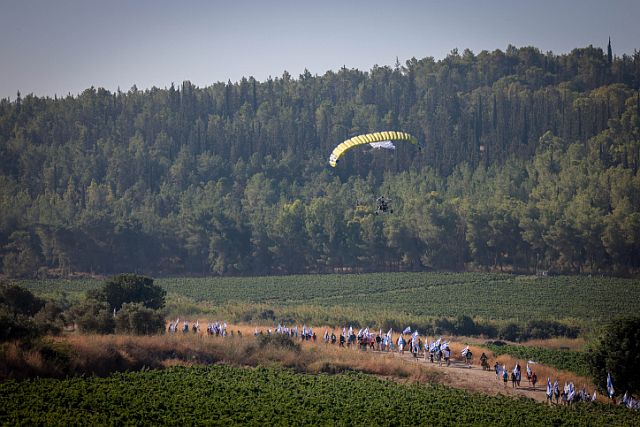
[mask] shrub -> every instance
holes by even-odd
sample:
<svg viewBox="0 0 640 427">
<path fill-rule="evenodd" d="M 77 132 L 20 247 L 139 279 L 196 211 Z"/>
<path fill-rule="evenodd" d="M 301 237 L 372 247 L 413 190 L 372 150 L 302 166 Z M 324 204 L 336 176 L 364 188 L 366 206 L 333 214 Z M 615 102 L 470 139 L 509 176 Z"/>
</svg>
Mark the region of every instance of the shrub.
<svg viewBox="0 0 640 427">
<path fill-rule="evenodd" d="M 590 346 L 587 356 L 594 382 L 602 391 L 606 391 L 607 373 L 611 374 L 615 389 L 619 392 L 627 391 L 633 393 L 640 391 L 640 317 L 619 319 L 611 323 Z"/>
<path fill-rule="evenodd" d="M 165 329 L 165 321 L 163 316 L 156 310 L 149 309 L 140 303 L 125 303 L 115 316 L 115 322 L 116 332 L 121 333 L 126 333 L 138 335 L 150 335 L 163 333 Z"/>
<path fill-rule="evenodd" d="M 12 312 L 5 307 L 0 306 L 0 326 L 0 342 L 10 341 L 22 339 L 29 339 L 34 338 L 40 335 L 39 331 L 32 319 L 26 316 Z"/>
<path fill-rule="evenodd" d="M 109 305 L 111 309 L 120 310 L 124 303 L 140 303 L 146 307 L 152 309 L 158 309 L 164 307 L 166 291 L 153 283 L 153 279 L 148 277 L 131 274 L 121 274 L 111 278 L 106 282 L 101 291 L 104 295 L 104 299 Z"/>
<path fill-rule="evenodd" d="M 499 338 L 510 341 L 517 341 L 522 338 L 522 332 L 520 326 L 514 323 L 508 323 L 501 328 L 499 332 Z"/>
<path fill-rule="evenodd" d="M 300 351 L 300 345 L 294 342 L 292 338 L 288 335 L 276 334 L 269 334 L 265 335 L 258 335 L 257 338 L 258 346 L 262 349 L 268 346 L 289 349 L 297 352 Z"/>
<path fill-rule="evenodd" d="M 45 303 L 42 299 L 38 298 L 28 290 L 17 285 L 9 284 L 4 284 L 0 286 L 0 304 L 5 306 L 14 313 L 29 316 L 34 316 L 40 309 L 44 307 Z"/>
<path fill-rule="evenodd" d="M 115 328 L 115 324 L 112 312 L 108 304 L 105 302 L 88 299 L 81 303 L 72 307 L 69 313 L 69 317 L 75 321 L 81 331 L 85 332 L 105 334 L 113 333 Z"/>
</svg>

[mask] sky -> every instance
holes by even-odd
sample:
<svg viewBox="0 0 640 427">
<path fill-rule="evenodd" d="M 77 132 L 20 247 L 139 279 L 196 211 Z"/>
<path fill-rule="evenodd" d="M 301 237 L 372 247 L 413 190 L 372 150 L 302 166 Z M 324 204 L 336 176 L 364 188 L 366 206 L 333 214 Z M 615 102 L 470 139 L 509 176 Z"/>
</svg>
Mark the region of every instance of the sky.
<svg viewBox="0 0 640 427">
<path fill-rule="evenodd" d="M 442 59 L 453 49 L 479 51 L 505 50 L 508 45 L 538 47 L 542 52 L 566 53 L 575 48 L 591 45 L 605 49 L 610 36 L 614 55 L 631 54 L 640 47 L 640 0 L 536 0 L 486 1 L 478 0 L 423 1 L 395 0 L 382 1 L 286 0 L 181 1 L 146 0 L 0 0 L 0 98 L 15 99 L 17 93 L 52 97 L 78 94 L 90 86 L 127 91 L 135 84 L 138 89 L 163 88 L 188 80 L 201 87 L 220 81 L 237 81 L 250 75 L 261 81 L 282 75 L 285 70 L 295 77 L 307 70 L 318 75 L 344 66 L 365 71 L 376 65 L 393 65 L 398 57 L 401 63 L 413 57 Z"/>
</svg>

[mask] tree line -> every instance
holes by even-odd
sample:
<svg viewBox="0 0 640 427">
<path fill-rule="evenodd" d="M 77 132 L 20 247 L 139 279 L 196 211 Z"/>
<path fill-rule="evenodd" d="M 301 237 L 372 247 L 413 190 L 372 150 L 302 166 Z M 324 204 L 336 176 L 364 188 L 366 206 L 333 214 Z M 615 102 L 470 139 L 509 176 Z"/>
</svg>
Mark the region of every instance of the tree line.
<svg viewBox="0 0 640 427">
<path fill-rule="evenodd" d="M 0 100 L 0 242 L 3 274 L 16 278 L 85 272 L 108 274 L 127 271 L 158 275 L 197 274 L 244 275 L 348 271 L 497 269 L 583 273 L 635 274 L 640 266 L 640 52 L 619 57 L 590 46 L 560 56 L 531 47 L 508 47 L 505 51 L 451 52 L 445 59 L 422 58 L 364 71 L 344 68 L 317 76 L 306 71 L 295 79 L 288 73 L 260 82 L 251 77 L 201 88 L 186 81 L 178 88 L 119 91 L 90 88 L 79 95 L 53 98 L 30 95 Z M 412 147 L 400 146 L 393 153 L 362 149 L 349 152 L 335 170 L 328 167 L 328 156 L 333 146 L 358 133 L 396 128 L 414 134 L 426 148 L 418 154 Z M 375 196 L 390 197 L 394 214 L 375 216 Z"/>
</svg>

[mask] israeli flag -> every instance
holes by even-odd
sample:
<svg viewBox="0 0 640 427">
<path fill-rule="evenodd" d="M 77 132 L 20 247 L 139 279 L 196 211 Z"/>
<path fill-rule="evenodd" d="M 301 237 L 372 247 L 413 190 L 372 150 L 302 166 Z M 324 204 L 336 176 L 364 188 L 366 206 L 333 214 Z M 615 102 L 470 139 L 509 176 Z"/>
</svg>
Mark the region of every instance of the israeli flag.
<svg viewBox="0 0 640 427">
<path fill-rule="evenodd" d="M 573 382 L 569 383 L 569 387 L 568 400 L 571 401 L 574 399 L 575 395 L 575 388 Z"/>
<path fill-rule="evenodd" d="M 526 371 L 529 378 L 531 376 L 532 372 L 529 366 L 529 364 L 528 362 L 526 366 Z"/>
<path fill-rule="evenodd" d="M 552 387 L 549 376 L 548 378 L 547 385 L 546 395 L 550 398 L 551 397 L 553 393 Z"/>
<path fill-rule="evenodd" d="M 405 328 L 402 333 L 404 334 L 408 334 L 411 333 L 411 329 L 409 325 L 408 327 Z"/>
<path fill-rule="evenodd" d="M 390 338 L 392 337 L 392 329 L 389 329 L 389 330 L 386 335 L 389 339 Z"/>
<path fill-rule="evenodd" d="M 461 355 L 463 356 L 467 356 L 465 355 L 467 354 L 469 350 L 469 346 L 468 345 L 461 351 Z"/>
<path fill-rule="evenodd" d="M 629 399 L 628 396 L 628 392 L 625 392 L 624 396 L 623 394 L 622 403 L 623 405 L 627 405 Z"/>
<path fill-rule="evenodd" d="M 597 395 L 596 397 L 596 392 L 595 389 L 591 400 L 592 402 L 596 401 Z"/>
<path fill-rule="evenodd" d="M 610 398 L 612 398 L 613 397 L 615 392 L 610 374 L 611 373 L 608 373 L 607 378 L 607 390 Z"/>
<path fill-rule="evenodd" d="M 348 332 L 348 336 L 354 335 L 353 334 L 353 330 L 352 326 L 350 326 Z"/>
<path fill-rule="evenodd" d="M 417 330 L 412 334 L 412 338 L 413 340 L 417 339 L 417 338 L 419 334 Z"/>
</svg>

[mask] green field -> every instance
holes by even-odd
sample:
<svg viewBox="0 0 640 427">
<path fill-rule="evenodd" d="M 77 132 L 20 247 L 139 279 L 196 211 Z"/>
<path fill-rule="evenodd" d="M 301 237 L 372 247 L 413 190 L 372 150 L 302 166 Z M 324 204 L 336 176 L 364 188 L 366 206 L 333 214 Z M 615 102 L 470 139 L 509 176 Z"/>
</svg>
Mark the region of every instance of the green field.
<svg viewBox="0 0 640 427">
<path fill-rule="evenodd" d="M 361 374 L 321 375 L 296 374 L 291 371 L 271 368 L 235 368 L 217 365 L 204 368 L 174 368 L 162 371 L 146 371 L 113 375 L 107 378 L 80 377 L 64 380 L 37 379 L 20 382 L 11 381 L 0 384 L 0 423 L 7 425 L 196 425 L 402 425 L 479 425 L 639 425 L 640 417 L 638 413 L 609 405 L 577 405 L 571 408 L 550 407 L 525 399 L 515 399 L 502 396 L 494 397 L 469 393 L 442 386 L 418 385 L 403 385 Z"/>
<path fill-rule="evenodd" d="M 279 317 L 296 317 L 315 322 L 346 320 L 358 320 L 362 323 L 381 321 L 390 318 L 407 321 L 446 316 L 453 317 L 463 315 L 486 320 L 524 322 L 531 320 L 561 320 L 581 324 L 599 324 L 621 315 L 640 311 L 640 281 L 630 279 L 574 276 L 541 277 L 480 273 L 377 273 L 373 274 L 282 276 L 221 278 L 163 278 L 155 281 L 168 291 L 170 309 L 178 314 L 188 309 L 197 312 L 199 306 L 204 313 L 226 315 L 232 320 L 242 320 L 244 311 L 273 309 Z M 64 292 L 77 297 L 81 291 L 100 286 L 100 280 L 58 281 L 47 280 L 23 282 L 36 293 L 48 295 Z"/>
</svg>

